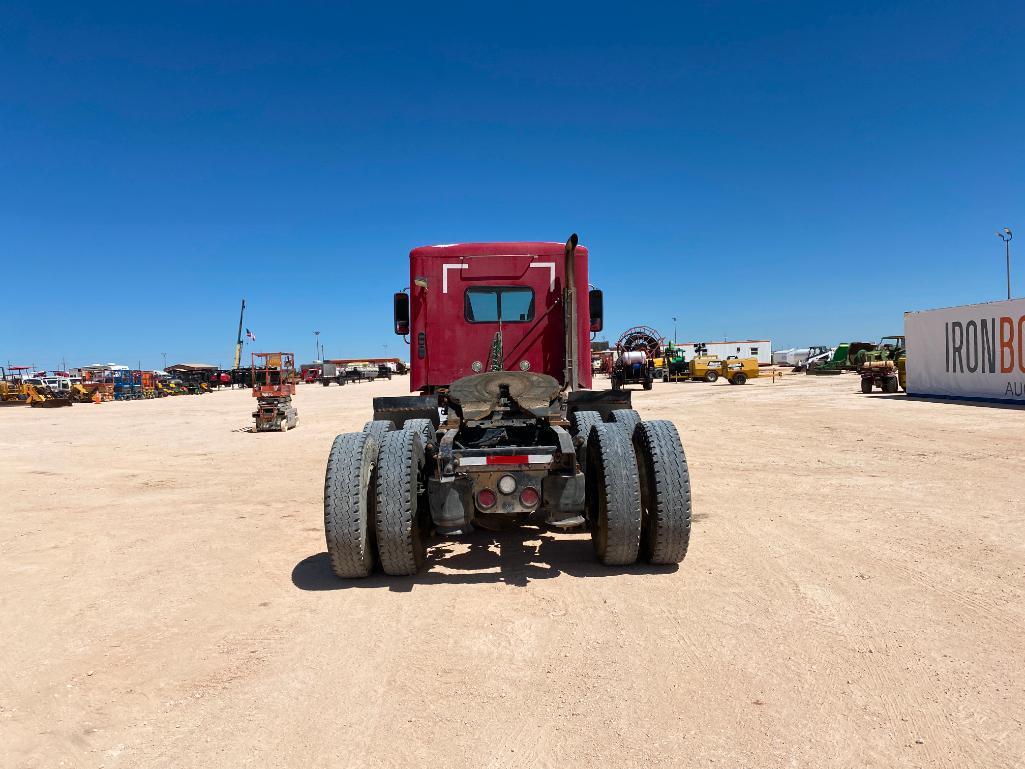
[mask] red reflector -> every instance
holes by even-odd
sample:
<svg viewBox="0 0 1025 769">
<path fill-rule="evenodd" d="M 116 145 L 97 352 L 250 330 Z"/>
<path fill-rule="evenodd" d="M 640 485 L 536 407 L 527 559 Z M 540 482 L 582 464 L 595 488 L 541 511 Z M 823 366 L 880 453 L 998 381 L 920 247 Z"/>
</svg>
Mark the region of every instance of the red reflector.
<svg viewBox="0 0 1025 769">
<path fill-rule="evenodd" d="M 478 503 L 482 508 L 489 508 L 495 505 L 497 501 L 497 497 L 494 491 L 490 489 L 484 489 L 478 493 L 477 497 Z"/>
<path fill-rule="evenodd" d="M 539 500 L 539 494 L 533 487 L 526 487 L 520 495 L 520 502 L 526 507 L 532 507 L 538 504 Z"/>
<path fill-rule="evenodd" d="M 529 464 L 529 455 L 513 455 L 511 456 L 487 456 L 487 464 L 505 465 L 518 464 Z"/>
</svg>

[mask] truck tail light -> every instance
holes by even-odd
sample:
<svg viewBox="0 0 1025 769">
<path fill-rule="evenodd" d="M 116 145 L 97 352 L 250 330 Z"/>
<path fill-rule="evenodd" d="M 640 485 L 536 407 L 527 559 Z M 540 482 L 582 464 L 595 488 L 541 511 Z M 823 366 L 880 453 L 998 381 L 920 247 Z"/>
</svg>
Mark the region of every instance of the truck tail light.
<svg viewBox="0 0 1025 769">
<path fill-rule="evenodd" d="M 536 489 L 527 486 L 520 494 L 520 501 L 523 506 L 528 507 L 533 507 L 537 505 L 539 501 L 539 495 Z"/>
<path fill-rule="evenodd" d="M 485 509 L 493 507 L 497 501 L 497 495 L 493 490 L 486 488 L 478 493 L 477 498 L 478 504 L 480 507 Z"/>
</svg>

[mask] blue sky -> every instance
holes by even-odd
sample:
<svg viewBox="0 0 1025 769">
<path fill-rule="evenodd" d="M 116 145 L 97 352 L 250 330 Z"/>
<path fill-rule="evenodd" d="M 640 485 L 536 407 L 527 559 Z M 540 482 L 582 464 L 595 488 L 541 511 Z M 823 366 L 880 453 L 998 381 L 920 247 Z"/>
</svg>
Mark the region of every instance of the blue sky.
<svg viewBox="0 0 1025 769">
<path fill-rule="evenodd" d="M 391 293 L 406 285 L 408 248 L 427 243 L 479 240 L 561 240 L 574 230 L 591 249 L 591 281 L 605 289 L 608 337 L 638 323 L 671 333 L 675 314 L 681 339 L 769 337 L 779 346 L 828 343 L 901 331 L 903 311 L 1001 298 L 1005 290 L 1002 247 L 993 230 L 1006 225 L 1021 229 L 1015 296 L 1025 294 L 1024 56 L 1020 43 L 1025 11 L 1021 3 L 697 2 L 674 4 L 495 4 L 179 3 L 0 3 L 0 254 L 4 268 L 4 318 L 0 335 L 0 364 L 113 361 L 159 367 L 162 358 L 230 363 L 240 298 L 261 349 L 294 349 L 302 361 L 313 357 L 313 329 L 320 329 L 329 356 L 406 355 L 402 340 L 390 334 Z"/>
</svg>

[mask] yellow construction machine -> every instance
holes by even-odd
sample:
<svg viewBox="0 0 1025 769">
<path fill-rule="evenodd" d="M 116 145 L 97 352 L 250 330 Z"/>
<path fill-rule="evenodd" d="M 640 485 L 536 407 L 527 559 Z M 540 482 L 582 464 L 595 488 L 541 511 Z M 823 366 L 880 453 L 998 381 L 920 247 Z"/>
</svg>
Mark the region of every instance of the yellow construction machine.
<svg viewBox="0 0 1025 769">
<path fill-rule="evenodd" d="M 69 394 L 72 401 L 79 403 L 90 403 L 88 402 L 98 403 L 102 402 L 102 398 L 96 386 L 89 383 L 73 382 Z"/>
<path fill-rule="evenodd" d="M 737 385 L 742 385 L 746 383 L 749 378 L 759 377 L 759 366 L 757 358 L 751 357 L 747 358 L 729 357 L 721 362 L 720 375 L 732 384 Z"/>
<path fill-rule="evenodd" d="M 717 381 L 722 367 L 722 361 L 718 356 L 698 355 L 689 362 L 689 378 L 693 380 L 703 380 L 710 383 Z"/>
<path fill-rule="evenodd" d="M 22 385 L 27 396 L 28 402 L 31 407 L 53 408 L 71 406 L 73 401 L 67 396 L 58 395 L 50 388 L 43 384 L 38 384 L 26 382 Z"/>
<path fill-rule="evenodd" d="M 28 394 L 24 382 L 24 378 L 20 373 L 16 374 L 13 369 L 11 373 L 0 366 L 0 406 L 19 406 L 28 404 Z"/>
</svg>

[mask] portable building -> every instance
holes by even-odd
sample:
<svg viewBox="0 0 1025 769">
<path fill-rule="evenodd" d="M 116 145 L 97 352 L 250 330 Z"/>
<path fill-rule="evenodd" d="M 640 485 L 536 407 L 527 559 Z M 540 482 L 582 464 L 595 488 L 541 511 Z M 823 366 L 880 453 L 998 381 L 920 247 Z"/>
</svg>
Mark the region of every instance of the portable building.
<svg viewBox="0 0 1025 769">
<path fill-rule="evenodd" d="M 735 356 L 740 358 L 755 357 L 760 365 L 771 365 L 772 361 L 771 341 L 767 340 L 736 340 L 732 341 L 712 342 L 704 342 L 708 355 L 724 358 Z M 687 342 L 674 345 L 682 349 L 686 360 L 691 360 L 695 355 L 695 346 L 698 342 Z"/>
</svg>

